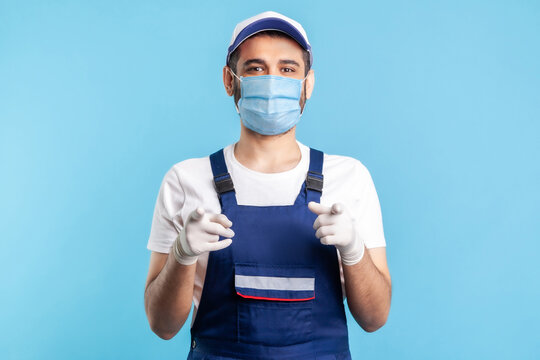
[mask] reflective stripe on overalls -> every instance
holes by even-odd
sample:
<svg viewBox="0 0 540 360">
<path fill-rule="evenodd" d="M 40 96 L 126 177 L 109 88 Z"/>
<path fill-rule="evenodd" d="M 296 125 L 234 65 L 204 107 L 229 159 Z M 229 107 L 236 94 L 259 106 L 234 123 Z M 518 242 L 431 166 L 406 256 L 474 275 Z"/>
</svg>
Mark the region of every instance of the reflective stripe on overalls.
<svg viewBox="0 0 540 360">
<path fill-rule="evenodd" d="M 293 205 L 271 206 L 238 205 L 232 180 L 226 166 L 222 149 L 212 154 L 210 158 L 216 188 L 223 213 L 232 221 L 235 234 L 229 247 L 209 254 L 208 262 L 201 300 L 191 332 L 191 350 L 187 359 L 350 359 L 347 328 L 336 247 L 323 245 L 316 237 L 313 224 L 317 216 L 306 207 L 309 201 L 320 202 L 323 182 L 323 155 L 321 151 L 310 148 L 310 161 L 308 174 Z"/>
</svg>

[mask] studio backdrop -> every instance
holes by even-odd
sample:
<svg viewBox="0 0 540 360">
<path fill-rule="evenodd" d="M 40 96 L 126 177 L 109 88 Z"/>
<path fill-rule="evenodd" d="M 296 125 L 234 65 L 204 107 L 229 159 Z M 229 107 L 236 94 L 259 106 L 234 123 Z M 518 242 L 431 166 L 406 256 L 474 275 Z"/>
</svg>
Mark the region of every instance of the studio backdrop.
<svg viewBox="0 0 540 360">
<path fill-rule="evenodd" d="M 269 3 L 242 1 L 0 1 L 0 324 L 0 359 L 184 359 L 189 351 L 189 321 L 172 340 L 163 340 L 151 331 L 144 310 L 144 290 L 150 255 L 147 245 L 155 202 L 163 176 L 174 163 L 193 157 L 203 157 L 239 139 L 240 123 L 231 98 L 226 95 L 221 76 L 232 31 L 237 22 L 266 10 L 277 11 L 301 22 L 308 34 L 314 53 L 315 89 L 295 132 L 300 142 L 331 154 L 353 156 L 369 169 L 380 199 L 392 286 L 392 303 L 387 323 L 375 333 L 365 333 L 348 312 L 349 336 L 353 359 L 540 359 L 540 295 L 538 259 L 540 255 L 540 3 L 536 1 L 276 1 Z"/>
</svg>

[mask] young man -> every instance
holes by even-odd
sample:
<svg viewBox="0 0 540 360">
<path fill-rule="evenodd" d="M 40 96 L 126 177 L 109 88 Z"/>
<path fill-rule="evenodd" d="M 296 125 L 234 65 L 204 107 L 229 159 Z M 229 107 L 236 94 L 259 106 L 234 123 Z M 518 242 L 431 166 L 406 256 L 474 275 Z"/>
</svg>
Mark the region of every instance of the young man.
<svg viewBox="0 0 540 360">
<path fill-rule="evenodd" d="M 346 295 L 349 308 L 356 321 L 365 331 L 372 332 L 383 326 L 389 313 L 391 294 L 391 280 L 386 261 L 385 244 L 379 200 L 369 172 L 361 162 L 351 157 L 324 154 L 301 143 L 295 137 L 295 129 L 314 84 L 311 49 L 306 33 L 299 23 L 276 12 L 265 12 L 239 23 L 235 28 L 223 70 L 223 81 L 228 95 L 233 96 L 241 122 L 240 140 L 208 156 L 181 161 L 173 166 L 164 177 L 157 199 L 148 247 L 152 251 L 145 293 L 145 308 L 151 328 L 162 339 L 171 339 L 183 325 L 194 303 L 189 359 L 350 359 L 344 301 Z"/>
</svg>

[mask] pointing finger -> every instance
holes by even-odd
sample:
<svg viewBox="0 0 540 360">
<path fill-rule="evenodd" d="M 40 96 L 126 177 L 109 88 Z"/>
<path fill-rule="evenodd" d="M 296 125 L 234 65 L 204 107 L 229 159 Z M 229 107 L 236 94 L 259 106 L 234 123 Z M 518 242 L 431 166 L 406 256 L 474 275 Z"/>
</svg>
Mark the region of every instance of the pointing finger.
<svg viewBox="0 0 540 360">
<path fill-rule="evenodd" d="M 325 214 L 330 214 L 331 212 L 331 208 L 328 207 L 316 202 L 312 201 L 311 200 L 308 204 L 308 208 L 314 213 L 318 215 Z"/>
</svg>

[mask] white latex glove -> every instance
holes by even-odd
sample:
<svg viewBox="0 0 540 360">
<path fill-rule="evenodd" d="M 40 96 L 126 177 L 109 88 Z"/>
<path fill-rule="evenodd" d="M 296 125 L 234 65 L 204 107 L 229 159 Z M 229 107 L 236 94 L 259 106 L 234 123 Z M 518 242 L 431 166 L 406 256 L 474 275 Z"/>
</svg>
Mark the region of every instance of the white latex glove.
<svg viewBox="0 0 540 360">
<path fill-rule="evenodd" d="M 198 256 L 206 252 L 220 250 L 229 246 L 232 242 L 231 237 L 234 237 L 234 232 L 230 227 L 233 223 L 223 214 L 218 214 L 206 213 L 202 207 L 198 207 L 197 209 L 191 212 L 187 219 L 183 228 L 173 244 L 173 252 L 176 259 L 180 264 L 187 265 L 194 264 L 197 260 Z M 219 235 L 229 238 L 219 241 Z"/>
<path fill-rule="evenodd" d="M 362 258 L 364 254 L 364 242 L 358 235 L 356 231 L 353 219 L 344 205 L 340 203 L 334 203 L 331 208 L 312 201 L 308 203 L 308 208 L 318 216 L 314 222 L 313 227 L 316 231 L 316 237 L 320 239 L 321 243 L 327 245 L 335 245 L 340 254 L 342 263 L 346 265 L 353 265 L 359 262 Z"/>
</svg>

